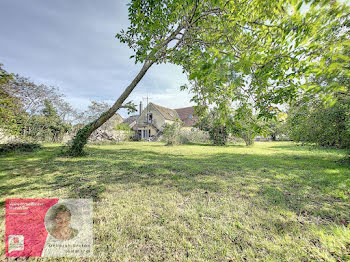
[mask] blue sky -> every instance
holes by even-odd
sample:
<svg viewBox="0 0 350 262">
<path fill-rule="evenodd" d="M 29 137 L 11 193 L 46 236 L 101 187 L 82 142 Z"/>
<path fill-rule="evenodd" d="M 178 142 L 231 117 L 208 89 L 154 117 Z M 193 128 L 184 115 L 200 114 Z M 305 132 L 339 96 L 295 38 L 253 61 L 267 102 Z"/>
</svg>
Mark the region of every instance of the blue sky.
<svg viewBox="0 0 350 262">
<path fill-rule="evenodd" d="M 1 0 L 0 5 L 0 61 L 7 71 L 30 77 L 34 82 L 57 86 L 71 104 L 75 107 L 82 110 L 86 108 L 90 100 L 112 102 L 118 98 L 121 93 L 137 73 L 141 66 L 140 64 L 135 65 L 133 60 L 129 58 L 132 52 L 126 45 L 122 44 L 115 38 L 115 34 L 128 25 L 126 0 L 105 0 L 101 1 L 91 0 Z M 179 87 L 187 82 L 186 77 L 182 72 L 181 68 L 170 64 L 157 65 L 150 69 L 129 98 L 138 104 L 140 100 L 148 94 L 152 102 L 172 108 L 189 106 L 191 95 L 184 91 L 180 91 Z M 125 111 L 121 114 L 126 116 Z"/>
</svg>

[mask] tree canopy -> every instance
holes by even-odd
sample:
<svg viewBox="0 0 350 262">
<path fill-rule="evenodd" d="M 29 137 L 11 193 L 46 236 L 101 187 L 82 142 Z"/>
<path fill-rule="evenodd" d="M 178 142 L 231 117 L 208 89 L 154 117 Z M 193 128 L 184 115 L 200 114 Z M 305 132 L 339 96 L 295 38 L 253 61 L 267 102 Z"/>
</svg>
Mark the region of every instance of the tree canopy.
<svg viewBox="0 0 350 262">
<path fill-rule="evenodd" d="M 230 109 L 235 101 L 244 101 L 255 108 L 260 116 L 270 116 L 278 111 L 276 105 L 293 100 L 301 92 L 319 93 L 327 98 L 335 92 L 343 88 L 342 82 L 335 82 L 330 86 L 326 87 L 312 80 L 318 73 L 327 74 L 330 79 L 337 79 L 342 75 L 348 75 L 347 56 L 341 55 L 344 45 L 349 44 L 348 29 L 349 7 L 336 1 L 322 0 L 194 0 L 133 0 L 128 4 L 130 26 L 115 36 L 123 43 L 125 43 L 135 52 L 132 56 L 136 63 L 144 63 L 140 71 L 110 109 L 79 131 L 70 149 L 70 154 L 79 156 L 91 133 L 111 117 L 118 109 L 125 107 L 124 102 L 152 65 L 167 62 L 180 65 L 193 84 L 188 88 L 194 93 L 194 101 L 205 107 L 215 104 L 225 118 L 229 114 Z M 329 63 L 329 68 L 325 69 L 322 63 Z"/>
<path fill-rule="evenodd" d="M 6 134 L 13 134 L 22 139 L 27 140 L 58 142 L 66 132 L 70 129 L 70 125 L 77 113 L 64 99 L 63 95 L 58 92 L 58 88 L 54 87 L 49 87 L 43 84 L 39 85 L 35 83 L 28 78 L 6 72 L 0 65 L 0 129 Z"/>
<path fill-rule="evenodd" d="M 193 100 L 199 104 L 216 105 L 225 114 L 235 103 L 244 102 L 255 108 L 260 116 L 270 117 L 279 111 L 277 105 L 290 102 L 303 93 L 310 93 L 320 97 L 327 101 L 331 100 L 338 91 L 345 90 L 347 84 L 338 80 L 349 76 L 349 56 L 345 51 L 349 45 L 349 7 L 334 1 L 238 1 L 243 4 L 238 6 L 236 1 L 229 1 L 225 10 L 221 16 L 215 17 L 216 22 L 201 35 L 202 41 L 207 47 L 198 49 L 184 65 L 185 70 L 188 74 L 191 86 L 182 87 L 189 89 L 195 94 Z M 327 78 L 329 82 L 319 81 L 320 77 Z"/>
</svg>

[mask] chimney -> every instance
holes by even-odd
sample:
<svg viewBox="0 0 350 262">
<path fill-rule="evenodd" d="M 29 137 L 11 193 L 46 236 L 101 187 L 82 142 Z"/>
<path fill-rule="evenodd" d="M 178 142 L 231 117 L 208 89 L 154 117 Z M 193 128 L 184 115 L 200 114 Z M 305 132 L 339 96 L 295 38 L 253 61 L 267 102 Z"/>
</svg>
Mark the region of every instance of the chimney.
<svg viewBox="0 0 350 262">
<path fill-rule="evenodd" d="M 140 116 L 143 110 L 142 103 L 142 101 L 140 101 L 139 110 L 139 114 Z"/>
</svg>

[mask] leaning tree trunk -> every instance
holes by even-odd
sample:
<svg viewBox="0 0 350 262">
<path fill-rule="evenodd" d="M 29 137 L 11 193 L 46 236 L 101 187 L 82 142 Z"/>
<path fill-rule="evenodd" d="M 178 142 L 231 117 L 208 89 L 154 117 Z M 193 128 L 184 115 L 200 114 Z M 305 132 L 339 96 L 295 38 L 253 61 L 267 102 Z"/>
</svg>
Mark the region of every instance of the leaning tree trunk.
<svg viewBox="0 0 350 262">
<path fill-rule="evenodd" d="M 145 74 L 154 62 L 152 61 L 146 61 L 140 71 L 130 84 L 124 91 L 122 94 L 109 110 L 101 115 L 98 119 L 88 124 L 83 128 L 79 130 L 74 138 L 70 147 L 68 151 L 69 155 L 73 156 L 77 156 L 81 155 L 83 151 L 83 147 L 85 146 L 90 135 L 116 113 L 117 110 L 121 108 L 124 102 Z"/>
</svg>

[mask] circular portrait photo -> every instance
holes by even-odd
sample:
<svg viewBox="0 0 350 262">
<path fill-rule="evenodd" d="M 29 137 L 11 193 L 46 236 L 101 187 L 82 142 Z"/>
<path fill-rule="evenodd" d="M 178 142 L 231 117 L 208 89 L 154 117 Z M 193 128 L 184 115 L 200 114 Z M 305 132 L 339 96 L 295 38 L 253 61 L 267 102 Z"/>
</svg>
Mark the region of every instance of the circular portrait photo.
<svg viewBox="0 0 350 262">
<path fill-rule="evenodd" d="M 73 208 L 66 204 L 56 204 L 49 209 L 46 215 L 45 220 L 45 225 L 48 232 L 51 236 L 58 240 L 69 240 L 75 238 L 79 232 L 74 225 L 76 223 L 73 223 L 76 217 L 76 214 L 74 214 Z"/>
</svg>

